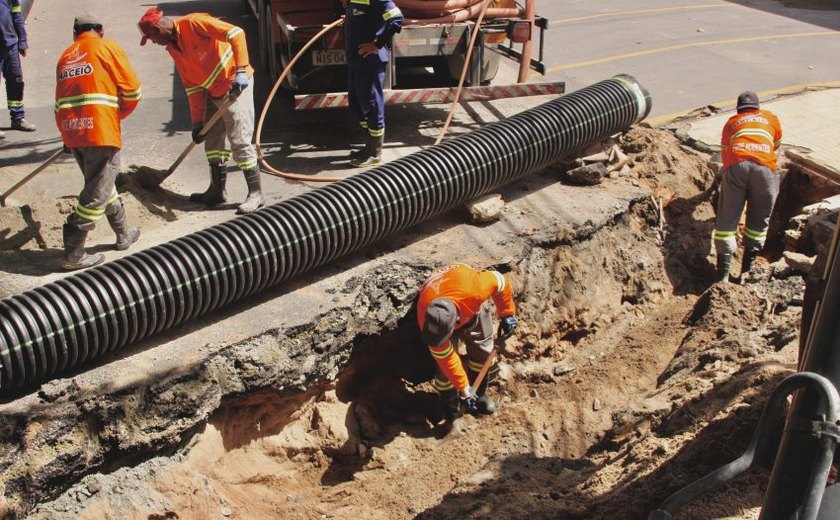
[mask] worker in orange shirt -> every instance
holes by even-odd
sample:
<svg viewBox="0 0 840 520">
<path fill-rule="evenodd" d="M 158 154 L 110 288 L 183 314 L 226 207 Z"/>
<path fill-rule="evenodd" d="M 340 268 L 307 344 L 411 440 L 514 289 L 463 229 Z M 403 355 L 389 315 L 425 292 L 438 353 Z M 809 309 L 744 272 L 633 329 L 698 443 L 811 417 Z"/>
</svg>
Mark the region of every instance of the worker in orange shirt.
<svg viewBox="0 0 840 520">
<path fill-rule="evenodd" d="M 72 270 L 94 266 L 104 261 L 103 253 L 88 254 L 83 250 L 87 235 L 104 215 L 116 234 L 116 250 L 125 250 L 139 238 L 140 228 L 127 226 L 124 204 L 114 185 L 120 164 L 121 134 L 121 121 L 133 112 L 141 96 L 140 83 L 123 50 L 114 42 L 103 38 L 103 26 L 97 18 L 88 13 L 75 18 L 73 27 L 74 41 L 62 54 L 57 64 L 55 119 L 66 150 L 73 154 L 83 173 L 85 182 L 74 211 L 69 215 L 63 228 L 64 250 L 63 269 Z"/>
<path fill-rule="evenodd" d="M 254 113 L 253 88 L 250 84 L 254 72 L 250 65 L 244 30 L 204 13 L 193 13 L 176 19 L 166 16 L 158 7 L 152 7 L 140 18 L 139 27 L 143 35 L 141 45 L 148 40 L 165 47 L 172 58 L 188 97 L 191 116 L 193 141 L 198 144 L 204 141 L 211 177 L 210 185 L 205 192 L 191 194 L 191 200 L 211 206 L 226 202 L 226 162 L 232 156 L 238 167 L 243 171 L 248 190 L 247 198 L 237 209 L 238 214 L 250 213 L 262 206 L 263 202 L 256 150 L 251 141 L 254 128 Z M 235 96 L 235 101 L 222 114 L 223 125 L 216 124 L 203 136 L 199 135 L 204 124 L 224 103 L 228 96 Z M 230 141 L 231 150 L 225 149 L 225 136 Z"/>
<path fill-rule="evenodd" d="M 455 263 L 443 267 L 432 273 L 420 288 L 417 306 L 417 317 L 422 337 L 438 367 L 433 385 L 441 396 L 447 420 L 453 420 L 464 411 L 475 414 L 492 414 L 496 408 L 495 402 L 486 394 L 489 382 L 498 371 L 496 366 L 492 367 L 477 389 L 470 386 L 494 348 L 493 322 L 490 305 L 495 304 L 497 315 L 501 318 L 500 331 L 504 337 L 511 335 L 517 326 L 516 311 L 510 285 L 504 275 L 496 271 L 480 271 L 462 263 Z M 466 371 L 456 345 L 459 340 L 465 342 L 467 365 Z"/>
<path fill-rule="evenodd" d="M 717 258 L 717 281 L 729 281 L 732 257 L 737 245 L 736 240 L 737 228 L 746 202 L 747 207 L 746 224 L 743 240 L 744 248 L 741 270 L 741 280 L 751 270 L 757 254 L 764 245 L 770 218 L 780 188 L 780 179 L 777 173 L 777 151 L 781 143 L 782 131 L 778 118 L 770 111 L 760 109 L 758 96 L 753 91 L 745 91 L 739 95 L 736 108 L 738 113 L 729 118 L 722 131 L 721 143 L 722 151 L 722 182 L 718 202 L 714 241 Z"/>
</svg>

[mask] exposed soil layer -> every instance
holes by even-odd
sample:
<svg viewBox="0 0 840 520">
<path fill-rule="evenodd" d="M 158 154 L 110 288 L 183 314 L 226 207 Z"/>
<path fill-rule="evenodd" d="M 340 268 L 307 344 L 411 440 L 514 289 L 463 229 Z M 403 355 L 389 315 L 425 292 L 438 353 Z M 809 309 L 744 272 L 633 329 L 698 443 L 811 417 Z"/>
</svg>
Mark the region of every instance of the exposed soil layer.
<svg viewBox="0 0 840 520">
<path fill-rule="evenodd" d="M 514 283 L 521 325 L 501 356 L 501 372 L 490 388 L 500 409 L 490 417 L 465 416 L 446 425 L 428 380 L 433 366 L 419 342 L 410 308 L 415 289 L 428 269 L 396 264 L 357 281 L 363 288 L 351 314 L 389 315 L 390 326 L 354 341 L 350 350 L 333 348 L 347 332 L 346 318 L 323 316 L 307 330 L 271 333 L 229 347 L 211 365 L 140 393 L 74 400 L 71 387 L 43 391 L 45 405 L 39 417 L 3 417 L 0 432 L 3 452 L 0 509 L 11 517 L 156 519 L 223 518 L 449 519 L 454 518 L 644 518 L 671 493 L 740 455 L 748 444 L 770 391 L 795 368 L 804 279 L 795 275 L 780 279 L 762 257 L 751 284 L 714 284 L 709 240 L 714 220 L 714 176 L 705 156 L 684 147 L 668 132 L 638 126 L 621 139 L 636 183 L 649 185 L 653 194 L 601 229 L 567 238 L 537 239 L 525 255 L 502 267 Z M 762 464 L 682 511 L 680 519 L 757 519 L 768 477 L 766 452 Z M 73 425 L 57 419 L 59 405 L 77 406 L 88 421 Z M 303 367 L 327 356 L 332 361 L 321 368 Z"/>
</svg>

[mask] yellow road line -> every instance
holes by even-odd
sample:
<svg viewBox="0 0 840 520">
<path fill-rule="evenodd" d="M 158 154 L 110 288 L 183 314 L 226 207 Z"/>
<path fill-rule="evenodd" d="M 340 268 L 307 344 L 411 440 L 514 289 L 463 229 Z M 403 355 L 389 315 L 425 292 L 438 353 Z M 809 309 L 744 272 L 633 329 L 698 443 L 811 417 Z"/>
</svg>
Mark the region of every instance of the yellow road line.
<svg viewBox="0 0 840 520">
<path fill-rule="evenodd" d="M 623 11 L 584 16 L 580 17 L 566 19 L 554 20 L 550 21 L 548 25 L 577 22 L 582 21 L 601 18 L 641 14 L 694 9 L 718 8 L 735 7 L 741 7 L 734 4 L 706 4 L 702 5 L 698 5 L 674 7 L 649 9 Z"/>
<path fill-rule="evenodd" d="M 840 87 L 840 81 L 830 81 L 828 82 L 791 85 L 758 92 L 759 99 L 770 96 L 791 94 L 803 91 Z M 691 109 L 675 112 L 644 120 L 652 126 L 660 126 L 680 117 L 688 115 L 698 109 L 698 106 Z M 737 97 L 724 100 L 708 104 L 707 106 L 722 107 L 734 106 L 737 102 Z"/>
<path fill-rule="evenodd" d="M 546 74 L 550 74 L 556 72 L 570 69 L 626 59 L 678 50 L 695 47 L 736 44 L 759 41 L 826 36 L 840 36 L 840 32 L 836 31 L 821 31 L 819 32 L 813 32 L 760 36 L 745 38 L 722 40 L 696 42 L 652 49 L 604 57 L 586 61 L 568 64 L 551 66 L 546 70 Z"/>
</svg>

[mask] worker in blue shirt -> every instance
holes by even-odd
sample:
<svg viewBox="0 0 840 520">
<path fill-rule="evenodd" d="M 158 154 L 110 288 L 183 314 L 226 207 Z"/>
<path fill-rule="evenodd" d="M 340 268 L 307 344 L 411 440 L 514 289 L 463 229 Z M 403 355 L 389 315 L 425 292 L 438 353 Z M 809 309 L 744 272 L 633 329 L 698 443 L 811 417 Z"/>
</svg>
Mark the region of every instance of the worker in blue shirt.
<svg viewBox="0 0 840 520">
<path fill-rule="evenodd" d="M 26 55 L 28 45 L 22 10 L 19 0 L 0 0 L 0 68 L 6 83 L 7 104 L 10 112 L 12 129 L 30 132 L 36 130 L 35 126 L 25 120 L 24 115 L 23 97 L 24 85 L 20 57 Z M 0 131 L 0 139 L 5 138 L 4 134 Z"/>
<path fill-rule="evenodd" d="M 390 53 L 390 46 L 393 35 L 400 31 L 404 16 L 392 0 L 342 0 L 345 12 L 345 50 L 348 67 L 348 104 L 362 127 L 367 131 L 364 149 L 358 152 L 351 153 L 351 165 L 358 167 L 369 167 L 378 165 L 381 160 L 381 152 L 384 141 L 385 127 L 383 86 Z"/>
</svg>

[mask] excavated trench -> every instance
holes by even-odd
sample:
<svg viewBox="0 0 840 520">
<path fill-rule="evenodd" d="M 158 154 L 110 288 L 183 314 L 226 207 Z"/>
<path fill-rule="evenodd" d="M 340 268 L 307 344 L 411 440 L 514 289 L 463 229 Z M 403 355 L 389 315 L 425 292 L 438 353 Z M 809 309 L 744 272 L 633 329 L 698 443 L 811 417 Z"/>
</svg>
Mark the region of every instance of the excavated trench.
<svg viewBox="0 0 840 520">
<path fill-rule="evenodd" d="M 478 256 L 462 260 L 506 273 L 513 283 L 522 326 L 501 357 L 501 372 L 490 388 L 501 405 L 498 413 L 486 418 L 462 417 L 453 425 L 444 424 L 429 379 L 434 368 L 416 328 L 412 306 L 417 287 L 436 263 L 389 259 L 329 286 L 324 295 L 339 303 L 304 324 L 277 328 L 214 350 L 202 361 L 147 382 L 105 389 L 87 386 L 83 378 L 62 379 L 41 387 L 36 405 L 0 415 L 0 510 L 5 518 L 475 518 L 640 517 L 687 479 L 734 456 L 748 440 L 763 386 L 771 387 L 785 370 L 795 338 L 796 309 L 789 306 L 769 313 L 747 312 L 731 318 L 721 309 L 746 302 L 780 301 L 796 291 L 801 279 L 776 280 L 758 288 L 734 286 L 704 292 L 713 274 L 708 240 L 713 224 L 713 175 L 704 157 L 685 149 L 668 133 L 637 127 L 621 143 L 632 159 L 633 174 L 590 188 L 564 188 L 584 200 L 588 189 L 615 194 L 617 203 L 600 217 L 566 226 L 548 218 L 542 227 L 516 227 L 521 244 L 487 264 Z M 700 436 L 707 444 L 727 446 L 713 455 L 668 446 L 666 437 L 679 446 L 710 423 L 718 425 Z M 708 396 L 734 407 L 734 414 L 716 423 L 723 406 L 700 407 Z M 753 478 L 739 482 L 750 501 L 762 485 Z M 652 196 L 664 194 L 663 223 Z M 761 358 L 785 352 L 787 360 Z M 723 384 L 740 374 L 746 382 Z M 431 248 L 446 249 L 446 238 Z M 738 333 L 720 332 L 730 326 Z"/>
</svg>

